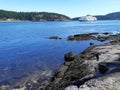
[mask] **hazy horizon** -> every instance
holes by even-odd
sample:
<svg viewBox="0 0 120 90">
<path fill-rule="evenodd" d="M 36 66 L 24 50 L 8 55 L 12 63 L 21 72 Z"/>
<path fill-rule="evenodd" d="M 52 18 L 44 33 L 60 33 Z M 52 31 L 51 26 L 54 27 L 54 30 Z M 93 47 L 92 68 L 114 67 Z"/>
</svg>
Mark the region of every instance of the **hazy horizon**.
<svg viewBox="0 0 120 90">
<path fill-rule="evenodd" d="M 61 0 L 51 0 L 51 2 L 48 0 L 33 0 L 35 1 L 31 0 L 23 0 L 25 1 L 19 0 L 1 0 L 0 3 L 0 7 L 1 5 L 0 9 L 4 10 L 22 12 L 50 12 L 62 14 L 68 16 L 72 18 L 75 17 L 83 16 L 88 15 L 104 15 L 109 13 L 116 12 L 120 11 L 120 0 L 110 0 L 112 1 L 108 0 L 86 0 L 82 1 L 78 0 L 74 1 L 76 0 L 68 0 L 70 1 L 66 0 L 67 1 Z"/>
</svg>

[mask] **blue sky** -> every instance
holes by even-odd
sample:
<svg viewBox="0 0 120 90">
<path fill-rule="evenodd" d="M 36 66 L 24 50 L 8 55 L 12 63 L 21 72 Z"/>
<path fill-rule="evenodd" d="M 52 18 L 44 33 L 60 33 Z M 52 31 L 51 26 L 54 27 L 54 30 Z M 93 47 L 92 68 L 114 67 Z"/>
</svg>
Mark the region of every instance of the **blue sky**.
<svg viewBox="0 0 120 90">
<path fill-rule="evenodd" d="M 49 12 L 54 12 L 67 15 L 67 16 L 74 17 L 86 15 L 103 15 L 108 13 L 120 11 L 120 0 L 0 0 L 0 9 L 15 11 L 25 11 L 29 12 L 33 11 L 42 12 L 42 11 Z"/>
</svg>

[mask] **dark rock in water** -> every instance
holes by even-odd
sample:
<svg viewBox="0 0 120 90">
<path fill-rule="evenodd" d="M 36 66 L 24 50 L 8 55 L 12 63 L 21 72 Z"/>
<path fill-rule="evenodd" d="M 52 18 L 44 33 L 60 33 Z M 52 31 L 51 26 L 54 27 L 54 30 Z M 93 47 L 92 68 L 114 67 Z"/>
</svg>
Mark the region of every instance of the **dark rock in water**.
<svg viewBox="0 0 120 90">
<path fill-rule="evenodd" d="M 70 41 L 74 40 L 74 36 L 68 36 L 68 39 L 66 40 L 72 40 Z"/>
<path fill-rule="evenodd" d="M 75 40 L 95 40 L 97 38 L 93 36 L 88 34 L 76 34 L 75 36 L 74 34 Z"/>
<path fill-rule="evenodd" d="M 89 43 L 91 47 L 93 45 L 95 44 L 92 42 Z"/>
<path fill-rule="evenodd" d="M 106 73 L 109 69 L 107 67 L 105 63 L 99 63 L 98 68 L 99 72 L 102 74 Z"/>
<path fill-rule="evenodd" d="M 113 34 L 109 32 L 105 32 L 101 34 L 108 35 Z"/>
<path fill-rule="evenodd" d="M 78 41 L 83 40 L 96 40 L 96 37 L 90 34 L 77 34 L 73 36 L 68 36 L 68 39 L 66 40 L 72 40 L 70 41 L 74 40 Z"/>
<path fill-rule="evenodd" d="M 61 37 L 57 36 L 53 36 L 49 37 L 49 39 L 63 39 Z"/>
<path fill-rule="evenodd" d="M 108 40 L 112 40 L 116 41 L 120 40 L 120 34 L 117 34 L 113 35 L 115 34 L 111 35 L 110 33 L 104 33 L 104 34 L 108 36 L 98 36 L 97 39 L 97 40 L 102 42 Z M 108 34 L 109 35 L 107 35 L 107 34 Z"/>
<path fill-rule="evenodd" d="M 65 61 L 72 61 L 74 59 L 75 55 L 73 52 L 68 52 L 70 53 L 66 53 L 64 56 Z"/>
<path fill-rule="evenodd" d="M 87 33 L 90 35 L 98 35 L 100 33 L 96 32 L 91 32 L 93 33 Z"/>
<path fill-rule="evenodd" d="M 67 40 L 73 41 L 74 40 L 78 41 L 87 40 L 96 40 L 102 42 L 106 41 L 107 40 L 120 40 L 120 34 L 113 34 L 109 32 L 99 33 L 95 32 L 93 33 L 81 34 L 77 34 L 68 36 Z M 100 36 L 100 34 L 101 34 L 101 35 Z"/>
<path fill-rule="evenodd" d="M 97 40 L 101 42 L 103 42 L 109 39 L 106 37 L 99 36 L 98 38 L 97 36 Z"/>
</svg>

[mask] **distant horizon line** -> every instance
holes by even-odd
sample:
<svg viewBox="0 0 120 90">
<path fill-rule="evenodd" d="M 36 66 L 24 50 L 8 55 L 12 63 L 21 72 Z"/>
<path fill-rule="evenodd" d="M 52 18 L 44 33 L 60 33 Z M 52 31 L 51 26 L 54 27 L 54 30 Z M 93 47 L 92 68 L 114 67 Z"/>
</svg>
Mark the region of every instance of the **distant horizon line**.
<svg viewBox="0 0 120 90">
<path fill-rule="evenodd" d="M 16 12 L 20 13 L 18 12 L 29 13 L 33 13 L 31 12 L 36 13 L 54 13 L 64 15 L 69 17 L 72 18 L 80 17 L 90 15 L 94 16 L 98 16 L 107 15 L 107 14 L 120 12 L 120 11 L 111 12 L 106 14 L 96 15 L 89 14 L 77 16 L 72 17 L 68 15 L 61 13 L 56 12 L 44 11 L 23 11 L 11 10 L 0 9 L 0 10 L 7 11 Z"/>
</svg>

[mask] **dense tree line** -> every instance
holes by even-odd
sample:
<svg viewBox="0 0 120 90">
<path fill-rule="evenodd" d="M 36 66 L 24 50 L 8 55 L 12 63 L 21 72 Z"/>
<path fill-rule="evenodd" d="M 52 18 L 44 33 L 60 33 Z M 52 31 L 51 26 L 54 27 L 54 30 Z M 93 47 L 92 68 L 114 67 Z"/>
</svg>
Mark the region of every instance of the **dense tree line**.
<svg viewBox="0 0 120 90">
<path fill-rule="evenodd" d="M 58 21 L 69 20 L 70 18 L 64 15 L 59 14 L 55 13 L 40 12 L 16 12 L 10 11 L 0 10 L 0 20 L 5 20 L 9 19 L 18 20 L 22 20 L 37 21 Z"/>
<path fill-rule="evenodd" d="M 112 13 L 105 15 L 96 15 L 95 18 L 96 16 L 98 20 L 120 20 L 120 12 L 114 12 L 116 13 Z M 79 20 L 80 17 L 74 17 L 76 18 L 72 18 L 72 20 Z"/>
<path fill-rule="evenodd" d="M 98 20 L 120 20 L 120 12 L 114 12 L 116 13 L 111 13 L 106 15 L 96 16 Z"/>
</svg>

